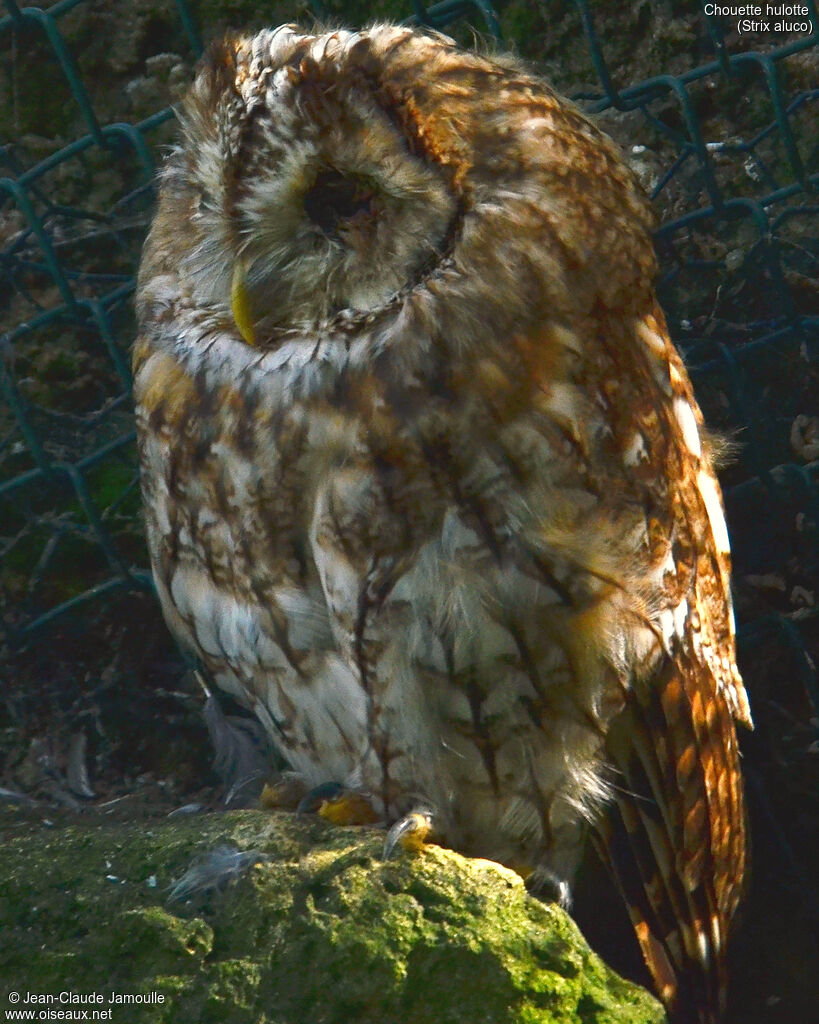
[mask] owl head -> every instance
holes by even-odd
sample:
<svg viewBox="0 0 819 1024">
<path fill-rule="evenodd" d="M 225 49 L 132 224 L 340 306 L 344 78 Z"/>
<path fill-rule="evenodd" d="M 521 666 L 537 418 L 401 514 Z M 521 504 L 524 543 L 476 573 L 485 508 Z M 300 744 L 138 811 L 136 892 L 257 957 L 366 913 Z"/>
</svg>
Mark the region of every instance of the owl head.
<svg viewBox="0 0 819 1024">
<path fill-rule="evenodd" d="M 182 108 L 183 144 L 166 172 L 185 188 L 192 236 L 182 269 L 193 284 L 197 303 L 231 303 L 247 341 L 270 327 L 305 327 L 346 308 L 365 310 L 378 306 L 412 282 L 446 250 L 460 207 L 456 155 L 436 151 L 442 132 L 413 101 L 424 57 L 445 60 L 450 44 L 416 35 L 406 28 L 385 27 L 365 33 L 337 32 L 313 38 L 286 26 L 248 38 L 223 40 L 209 51 Z"/>
<path fill-rule="evenodd" d="M 159 211 L 146 251 L 141 279 L 165 266 L 196 309 L 227 316 L 246 342 L 263 346 L 283 332 L 310 333 L 348 311 L 361 318 L 380 308 L 393 311 L 400 336 L 411 319 L 417 336 L 446 335 L 459 348 L 480 338 L 501 339 L 562 317 L 562 311 L 626 302 L 638 282 L 646 302 L 653 269 L 647 206 L 610 140 L 512 58 L 490 58 L 460 50 L 447 37 L 382 24 L 363 31 L 307 35 L 290 26 L 220 41 L 208 51 L 181 109 L 182 141 L 164 168 Z"/>
</svg>

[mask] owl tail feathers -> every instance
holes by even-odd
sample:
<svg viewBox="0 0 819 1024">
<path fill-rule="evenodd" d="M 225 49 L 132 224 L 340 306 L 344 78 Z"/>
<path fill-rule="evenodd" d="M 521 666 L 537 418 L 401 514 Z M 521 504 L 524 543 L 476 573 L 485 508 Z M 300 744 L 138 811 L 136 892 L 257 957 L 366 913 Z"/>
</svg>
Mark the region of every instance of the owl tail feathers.
<svg viewBox="0 0 819 1024">
<path fill-rule="evenodd" d="M 663 671 L 639 696 L 634 692 L 610 732 L 607 743 L 610 758 L 618 772 L 615 797 L 597 831 L 595 842 L 626 903 L 642 953 L 672 1024 L 719 1024 L 723 1017 L 727 983 L 725 937 L 740 894 L 745 859 L 743 810 L 735 732 L 729 710 L 717 697 L 706 720 L 698 722 L 696 689 L 710 682 L 687 683 L 689 674 L 679 662 L 668 662 Z M 726 776 L 731 785 L 716 784 Z"/>
<path fill-rule="evenodd" d="M 685 931 L 697 938 L 701 926 L 695 921 L 686 926 L 674 919 L 674 886 L 666 884 L 662 876 L 663 869 L 651 863 L 654 856 L 648 829 L 644 828 L 640 815 L 625 798 L 611 808 L 606 823 L 597 838 L 598 851 L 608 867 L 627 906 L 634 930 L 657 993 L 665 1006 L 672 1024 L 719 1024 L 724 1006 L 725 970 L 721 960 L 716 964 L 700 959 L 700 953 L 687 947 Z"/>
</svg>

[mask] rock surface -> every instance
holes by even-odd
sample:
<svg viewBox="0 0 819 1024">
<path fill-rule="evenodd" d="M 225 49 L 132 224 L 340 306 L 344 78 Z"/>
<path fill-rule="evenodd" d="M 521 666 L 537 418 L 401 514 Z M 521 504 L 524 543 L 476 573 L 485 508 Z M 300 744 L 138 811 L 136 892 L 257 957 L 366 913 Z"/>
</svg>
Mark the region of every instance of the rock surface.
<svg viewBox="0 0 819 1024">
<path fill-rule="evenodd" d="M 619 978 L 595 956 L 567 914 L 528 896 L 519 877 L 503 867 L 431 846 L 418 857 L 403 853 L 387 864 L 379 859 L 384 833 L 375 830 L 342 829 L 288 815 L 246 811 L 135 823 L 109 822 L 78 816 L 49 828 L 18 811 L 8 811 L 0 822 L 0 978 L 4 992 L 18 991 L 26 1008 L 27 994 L 100 994 L 103 1001 L 82 1009 L 110 1009 L 113 1022 L 185 1022 L 229 1024 L 562 1024 L 660 1024 L 666 1018 L 647 992 Z M 217 865 L 222 871 L 222 883 L 205 888 Z M 71 1009 L 73 1004 L 54 1002 L 53 1009 Z"/>
</svg>

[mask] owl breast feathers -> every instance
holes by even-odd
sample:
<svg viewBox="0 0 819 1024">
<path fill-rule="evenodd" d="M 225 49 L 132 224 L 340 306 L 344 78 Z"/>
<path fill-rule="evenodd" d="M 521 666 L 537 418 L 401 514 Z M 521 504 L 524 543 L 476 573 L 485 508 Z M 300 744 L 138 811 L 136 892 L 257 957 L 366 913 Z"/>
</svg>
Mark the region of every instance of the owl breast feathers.
<svg viewBox="0 0 819 1024">
<path fill-rule="evenodd" d="M 566 894 L 585 832 L 591 831 L 626 901 L 658 991 L 679 1020 L 716 1021 L 724 997 L 726 932 L 739 900 L 745 859 L 743 802 L 734 719 L 751 723 L 735 660 L 728 537 L 702 417 L 655 300 L 650 208 L 611 141 L 517 62 L 462 52 L 444 37 L 378 25 L 367 31 L 304 35 L 292 26 L 223 41 L 207 55 L 182 109 L 182 143 L 167 161 L 139 278 L 135 389 L 142 481 L 153 570 L 167 622 L 212 680 L 258 714 L 279 752 L 310 787 L 334 780 L 364 793 L 388 823 L 424 804 L 447 845 L 525 870 Z"/>
</svg>

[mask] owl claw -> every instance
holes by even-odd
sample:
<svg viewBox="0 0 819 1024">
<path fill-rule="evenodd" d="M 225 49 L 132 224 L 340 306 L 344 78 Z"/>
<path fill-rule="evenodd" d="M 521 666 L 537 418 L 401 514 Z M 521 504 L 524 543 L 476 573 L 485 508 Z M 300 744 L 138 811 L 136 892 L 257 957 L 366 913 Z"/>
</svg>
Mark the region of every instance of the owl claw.
<svg viewBox="0 0 819 1024">
<path fill-rule="evenodd" d="M 569 882 L 552 871 L 542 867 L 538 867 L 525 878 L 527 889 L 533 894 L 546 901 L 556 903 L 564 910 L 570 913 L 573 901 L 571 888 Z"/>
<path fill-rule="evenodd" d="M 385 841 L 382 857 L 383 860 L 389 860 L 399 844 L 405 849 L 415 853 L 419 852 L 424 846 L 427 839 L 433 830 L 433 817 L 432 812 L 426 809 L 414 811 L 403 817 L 390 828 Z"/>
<path fill-rule="evenodd" d="M 379 818 L 371 803 L 365 794 L 348 788 L 337 782 L 328 782 L 316 786 L 301 799 L 296 809 L 297 813 L 304 814 L 314 813 L 334 824 L 344 826 L 375 824 Z"/>
</svg>

